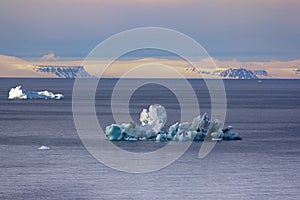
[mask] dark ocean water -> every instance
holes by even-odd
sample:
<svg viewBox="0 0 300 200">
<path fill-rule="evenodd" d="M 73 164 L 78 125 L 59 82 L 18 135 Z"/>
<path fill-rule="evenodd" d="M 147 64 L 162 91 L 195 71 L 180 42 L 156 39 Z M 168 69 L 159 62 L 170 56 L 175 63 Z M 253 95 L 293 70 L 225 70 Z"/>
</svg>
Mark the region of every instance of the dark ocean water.
<svg viewBox="0 0 300 200">
<path fill-rule="evenodd" d="M 73 80 L 55 79 L 5 79 L 1 78 L 0 86 L 0 199 L 182 199 L 300 199 L 300 127 L 300 80 L 264 80 L 261 84 L 254 80 L 224 80 L 227 97 L 227 115 L 225 124 L 233 126 L 235 131 L 240 133 L 243 139 L 239 141 L 220 141 L 205 159 L 198 159 L 198 153 L 202 143 L 198 142 L 193 143 L 183 156 L 168 167 L 155 172 L 144 174 L 131 174 L 114 170 L 97 161 L 83 146 L 76 132 L 72 114 L 72 96 Z M 162 87 L 155 85 L 146 85 L 135 92 L 130 101 L 130 109 L 132 118 L 138 120 L 140 110 L 154 103 L 162 104 L 168 111 L 167 126 L 179 120 L 179 105 L 173 93 Z M 116 80 L 106 79 L 101 83 L 96 96 L 96 108 L 100 125 L 104 127 L 114 122 L 110 112 L 110 95 Z M 64 94 L 65 99 L 60 101 L 50 100 L 7 100 L 9 88 L 21 85 L 28 89 L 40 91 L 45 89 Z M 201 112 L 210 112 L 210 97 L 204 82 L 200 80 L 192 80 L 191 82 L 198 96 Z M 155 142 L 120 142 L 116 145 L 130 151 L 151 151 L 163 145 Z M 52 149 L 45 151 L 37 150 L 40 145 L 47 145 Z"/>
</svg>

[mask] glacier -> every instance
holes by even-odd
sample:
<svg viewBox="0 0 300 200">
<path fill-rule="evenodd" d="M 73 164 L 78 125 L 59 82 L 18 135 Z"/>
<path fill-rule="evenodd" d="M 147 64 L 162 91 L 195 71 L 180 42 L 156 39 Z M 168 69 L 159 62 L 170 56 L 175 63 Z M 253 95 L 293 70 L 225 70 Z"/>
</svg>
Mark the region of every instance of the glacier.
<svg viewBox="0 0 300 200">
<path fill-rule="evenodd" d="M 62 99 L 65 97 L 61 94 L 55 94 L 46 90 L 44 91 L 38 91 L 40 92 L 25 90 L 27 89 L 22 88 L 22 86 L 18 86 L 14 88 L 11 88 L 10 92 L 9 90 L 9 94 L 8 99 L 55 99 L 57 100 Z"/>
<path fill-rule="evenodd" d="M 106 127 L 105 132 L 107 139 L 113 141 L 118 141 L 122 140 L 127 141 L 136 141 L 140 140 L 153 141 L 178 141 L 182 142 L 189 141 L 203 141 L 207 138 L 211 140 L 221 141 L 222 140 L 241 140 L 240 134 L 236 133 L 230 131 L 234 128 L 230 126 L 223 128 L 222 122 L 216 119 L 212 121 L 209 118 L 208 114 L 200 115 L 194 118 L 192 122 L 184 122 L 180 123 L 178 122 L 170 126 L 167 131 L 163 131 L 163 129 L 167 119 L 167 113 L 163 106 L 156 104 L 151 106 L 147 109 L 143 109 L 140 115 L 140 125 L 134 123 L 112 124 Z"/>
</svg>

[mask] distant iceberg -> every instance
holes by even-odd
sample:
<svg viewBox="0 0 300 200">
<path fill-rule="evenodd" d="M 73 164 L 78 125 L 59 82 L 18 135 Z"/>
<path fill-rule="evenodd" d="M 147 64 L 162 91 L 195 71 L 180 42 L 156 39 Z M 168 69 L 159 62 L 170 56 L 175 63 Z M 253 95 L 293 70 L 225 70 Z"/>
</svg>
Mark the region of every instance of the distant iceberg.
<svg viewBox="0 0 300 200">
<path fill-rule="evenodd" d="M 230 132 L 233 128 L 231 125 L 226 128 L 222 128 L 222 122 L 218 120 L 209 121 L 210 120 L 207 114 L 200 116 L 195 117 L 192 122 L 185 122 L 181 123 L 177 122 L 169 127 L 167 133 L 162 130 L 167 119 L 167 114 L 163 106 L 156 104 L 150 106 L 148 111 L 147 109 L 143 109 L 140 115 L 141 126 L 134 123 L 114 124 L 107 126 L 105 130 L 106 136 L 109 140 L 114 141 L 118 141 L 123 140 L 127 141 L 134 140 L 142 140 L 165 141 L 202 141 L 206 138 L 213 140 L 242 140 L 238 133 Z"/>
<path fill-rule="evenodd" d="M 46 146 L 42 145 L 44 146 L 41 146 L 37 149 L 40 150 L 50 150 L 50 147 Z"/>
<path fill-rule="evenodd" d="M 9 96 L 8 99 L 54 99 L 59 100 L 57 99 L 62 99 L 65 97 L 61 94 L 55 94 L 46 90 L 44 91 L 38 91 L 40 92 L 33 91 L 29 91 L 22 88 L 22 86 L 17 86 L 16 88 L 12 88 L 9 92 Z"/>
</svg>

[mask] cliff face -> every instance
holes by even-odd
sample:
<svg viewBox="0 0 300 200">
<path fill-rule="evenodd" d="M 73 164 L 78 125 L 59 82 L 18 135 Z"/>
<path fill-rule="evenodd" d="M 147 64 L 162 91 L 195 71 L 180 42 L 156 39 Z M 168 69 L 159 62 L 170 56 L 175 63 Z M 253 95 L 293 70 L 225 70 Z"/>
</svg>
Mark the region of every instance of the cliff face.
<svg viewBox="0 0 300 200">
<path fill-rule="evenodd" d="M 38 65 L 38 66 L 33 67 L 34 71 L 39 72 L 50 74 L 54 74 L 56 76 L 60 78 L 94 78 L 94 76 L 93 76 L 86 71 L 85 70 L 83 66 L 50 66 Z"/>
</svg>

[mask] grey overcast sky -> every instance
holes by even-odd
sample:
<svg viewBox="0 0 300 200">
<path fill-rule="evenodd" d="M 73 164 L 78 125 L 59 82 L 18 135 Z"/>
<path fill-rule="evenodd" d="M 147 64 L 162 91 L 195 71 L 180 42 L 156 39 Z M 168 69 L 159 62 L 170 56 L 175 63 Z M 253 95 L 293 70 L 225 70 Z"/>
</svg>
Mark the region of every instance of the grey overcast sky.
<svg viewBox="0 0 300 200">
<path fill-rule="evenodd" d="M 249 1 L 235 0 L 186 0 L 182 1 L 176 0 L 131 0 L 123 1 L 88 0 L 84 1 L 76 0 L 1 0 L 0 5 L 0 54 L 22 57 L 39 57 L 52 51 L 61 57 L 84 57 L 100 42 L 113 34 L 132 28 L 148 26 L 164 27 L 174 29 L 189 35 L 203 45 L 212 56 L 227 59 L 233 59 L 265 60 L 274 59 L 283 60 L 300 58 L 300 1 L 294 0 L 253 0 Z"/>
</svg>

